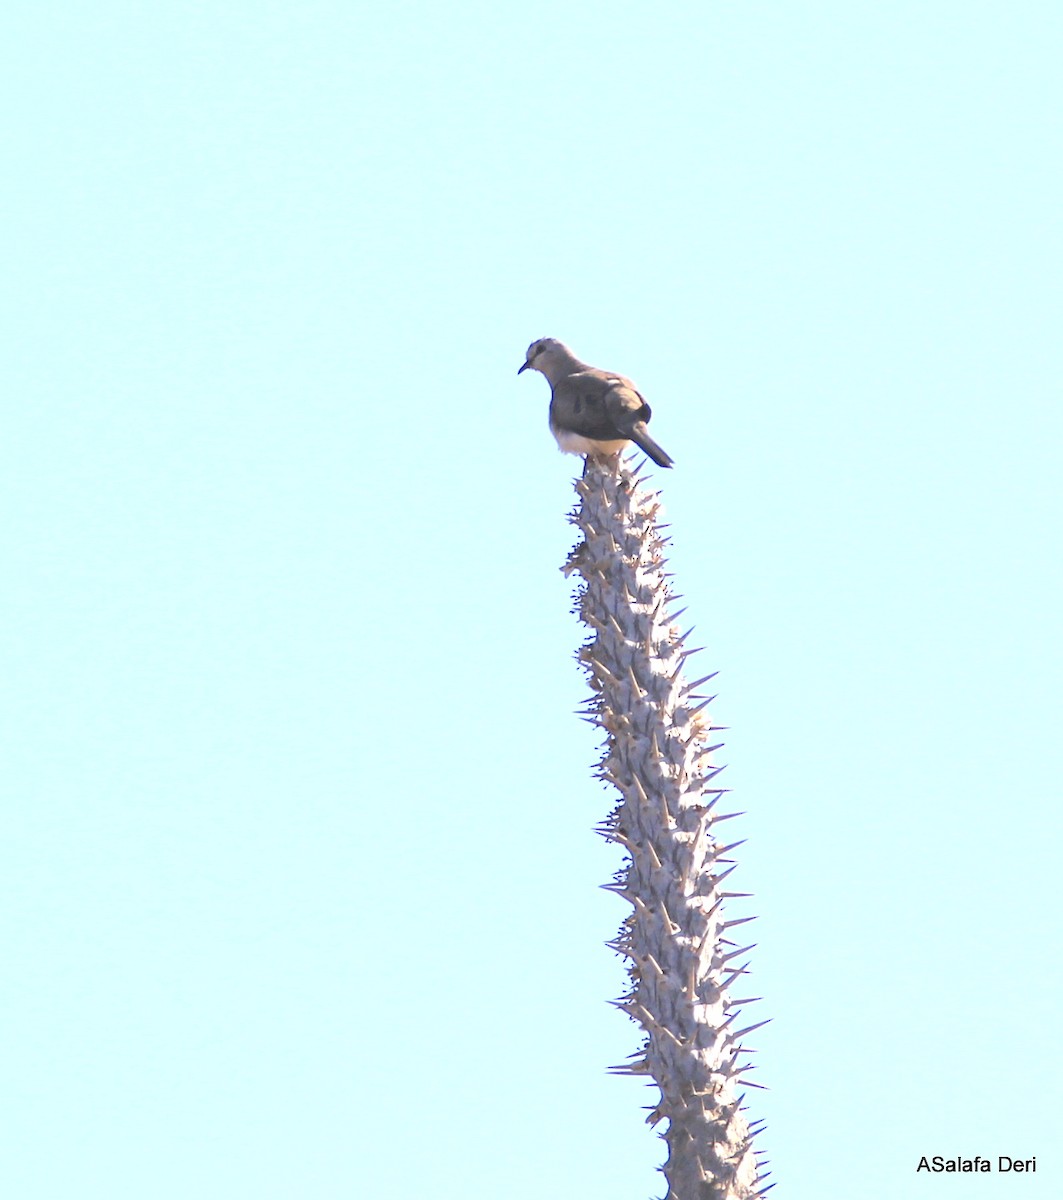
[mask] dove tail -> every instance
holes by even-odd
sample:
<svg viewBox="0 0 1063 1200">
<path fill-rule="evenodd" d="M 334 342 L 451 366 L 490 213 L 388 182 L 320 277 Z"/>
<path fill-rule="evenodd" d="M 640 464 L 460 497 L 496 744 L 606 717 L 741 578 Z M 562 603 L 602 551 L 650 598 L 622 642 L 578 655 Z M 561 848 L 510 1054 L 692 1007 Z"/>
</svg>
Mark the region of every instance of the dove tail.
<svg viewBox="0 0 1063 1200">
<path fill-rule="evenodd" d="M 659 466 L 663 468 L 672 468 L 674 461 L 649 435 L 644 424 L 640 423 L 630 431 L 630 439 Z"/>
</svg>

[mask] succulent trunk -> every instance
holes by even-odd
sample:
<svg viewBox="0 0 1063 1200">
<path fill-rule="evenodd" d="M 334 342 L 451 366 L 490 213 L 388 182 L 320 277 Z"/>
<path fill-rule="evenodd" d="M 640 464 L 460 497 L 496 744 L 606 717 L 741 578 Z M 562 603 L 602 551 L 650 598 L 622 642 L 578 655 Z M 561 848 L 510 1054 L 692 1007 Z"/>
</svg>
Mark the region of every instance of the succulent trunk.
<svg viewBox="0 0 1063 1200">
<path fill-rule="evenodd" d="M 727 919 L 727 900 L 742 894 L 724 890 L 735 863 L 729 856 L 738 844 L 720 835 L 732 813 L 722 811 L 712 725 L 701 688 L 711 676 L 687 682 L 685 665 L 695 652 L 679 628 L 667 576 L 659 494 L 644 490 L 626 462 L 588 457 L 585 475 L 575 483 L 580 502 L 571 519 L 584 536 L 564 567 L 584 579 L 578 591 L 579 613 L 592 635 L 578 653 L 592 687 L 586 717 L 606 732 L 600 776 L 618 789 L 620 800 L 599 831 L 626 850 L 627 860 L 609 888 L 633 906 L 611 947 L 629 960 L 630 989 L 616 1004 L 642 1026 L 646 1043 L 618 1073 L 646 1076 L 660 1088 L 660 1101 L 647 1120 L 666 1122 L 668 1200 L 752 1200 L 769 1190 L 752 1144 L 759 1130 L 748 1123 L 743 1099 L 750 1067 L 743 1039 L 763 1022 L 742 1027 L 739 998 L 748 965 L 737 927 L 754 918 Z"/>
</svg>

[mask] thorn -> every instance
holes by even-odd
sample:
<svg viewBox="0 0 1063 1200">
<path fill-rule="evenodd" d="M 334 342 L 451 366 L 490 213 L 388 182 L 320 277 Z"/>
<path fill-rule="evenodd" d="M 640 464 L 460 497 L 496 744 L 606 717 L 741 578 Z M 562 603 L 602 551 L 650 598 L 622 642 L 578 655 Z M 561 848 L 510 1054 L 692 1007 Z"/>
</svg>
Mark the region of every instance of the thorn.
<svg viewBox="0 0 1063 1200">
<path fill-rule="evenodd" d="M 743 810 L 725 814 L 712 814 L 709 824 L 714 825 L 720 822 L 747 815 L 747 810 Z"/>
<path fill-rule="evenodd" d="M 597 658 L 592 657 L 587 660 L 589 666 L 593 672 L 599 673 L 615 687 L 619 686 L 619 681 L 613 673 Z"/>
<path fill-rule="evenodd" d="M 710 936 L 715 931 L 710 924 L 701 937 L 698 942 L 697 947 L 694 951 L 694 957 L 699 963 Z M 708 915 L 711 916 L 711 909 Z"/>
<path fill-rule="evenodd" d="M 658 792 L 658 797 L 660 805 L 662 820 L 666 829 L 671 829 L 672 825 L 672 817 L 668 807 L 667 799 L 663 789 Z"/>
<path fill-rule="evenodd" d="M 660 978 L 665 978 L 665 973 L 656 959 L 652 954 L 647 953 L 643 961 L 649 963 Z"/>
<path fill-rule="evenodd" d="M 747 962 L 739 968 L 732 971 L 720 986 L 722 990 L 726 990 L 733 984 L 735 980 L 741 976 L 749 973 L 748 970 L 749 963 Z"/>
<path fill-rule="evenodd" d="M 740 1080 L 742 1086 L 757 1086 L 747 1078 L 749 1072 L 757 1070 L 759 1068 L 754 1064 L 749 1063 L 737 1068 L 729 1077 L 733 1080 Z"/>
<path fill-rule="evenodd" d="M 629 850 L 633 850 L 633 843 L 626 836 L 615 829 L 604 830 L 598 829 L 594 831 L 606 841 L 622 845 Z"/>
<path fill-rule="evenodd" d="M 717 670 L 703 677 L 692 683 L 686 685 L 686 689 L 684 690 L 690 691 L 715 678 L 720 672 Z"/>
<path fill-rule="evenodd" d="M 723 923 L 720 927 L 721 930 L 726 930 L 739 925 L 758 919 L 757 915 L 731 920 Z"/>
<path fill-rule="evenodd" d="M 720 859 L 721 856 L 746 843 L 749 839 L 742 839 L 722 847 L 717 847 L 715 853 L 711 856 L 712 860 Z"/>
<path fill-rule="evenodd" d="M 624 899 L 633 903 L 633 898 L 628 892 L 626 884 L 615 883 L 617 884 L 607 884 L 599 885 L 600 889 L 610 891 Z"/>
<path fill-rule="evenodd" d="M 762 1027 L 771 1021 L 774 1018 L 769 1018 L 734 1032 L 733 1036 L 735 1040 Z"/>
<path fill-rule="evenodd" d="M 633 949 L 629 942 L 627 942 L 620 938 L 616 938 L 602 943 L 608 948 L 612 950 L 616 953 L 632 959 L 635 957 Z M 743 1003 L 736 1000 L 734 1003 Z"/>
<path fill-rule="evenodd" d="M 736 949 L 721 957 L 719 966 L 722 966 L 734 958 L 755 948 L 756 942 L 741 948 Z"/>
<path fill-rule="evenodd" d="M 702 782 L 709 782 L 717 775 L 726 769 L 727 764 L 713 767 L 713 769 L 702 776 Z M 722 789 L 726 791 L 731 789 Z"/>
<path fill-rule="evenodd" d="M 641 1014 L 637 1019 L 649 1030 L 668 1036 L 678 1046 L 682 1047 L 685 1043 L 668 1028 L 660 1023 L 641 1003 L 635 1003 Z"/>
</svg>

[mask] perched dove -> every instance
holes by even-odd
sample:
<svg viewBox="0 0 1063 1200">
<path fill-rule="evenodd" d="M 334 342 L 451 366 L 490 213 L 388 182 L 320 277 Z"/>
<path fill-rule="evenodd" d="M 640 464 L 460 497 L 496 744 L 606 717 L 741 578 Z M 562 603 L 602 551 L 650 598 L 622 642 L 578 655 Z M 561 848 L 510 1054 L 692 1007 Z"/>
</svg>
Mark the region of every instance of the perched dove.
<svg viewBox="0 0 1063 1200">
<path fill-rule="evenodd" d="M 552 394 L 549 412 L 550 427 L 562 451 L 584 455 L 605 456 L 617 454 L 630 439 L 660 467 L 670 468 L 674 461 L 648 434 L 646 423 L 651 417 L 651 409 L 629 378 L 592 367 L 578 359 L 564 344 L 554 338 L 545 338 L 532 343 L 518 374 L 530 368 L 543 374 L 551 384 Z"/>
</svg>

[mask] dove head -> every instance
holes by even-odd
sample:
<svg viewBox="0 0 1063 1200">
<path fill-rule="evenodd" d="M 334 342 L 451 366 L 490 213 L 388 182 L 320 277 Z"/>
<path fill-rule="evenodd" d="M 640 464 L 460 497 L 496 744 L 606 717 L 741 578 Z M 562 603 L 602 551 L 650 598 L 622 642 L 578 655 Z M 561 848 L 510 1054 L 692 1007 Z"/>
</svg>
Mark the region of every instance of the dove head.
<svg viewBox="0 0 1063 1200">
<path fill-rule="evenodd" d="M 532 343 L 528 349 L 525 362 L 518 371 L 518 375 L 529 368 L 543 373 L 551 383 L 586 366 L 570 350 L 565 344 L 553 338 L 543 338 Z"/>
</svg>

